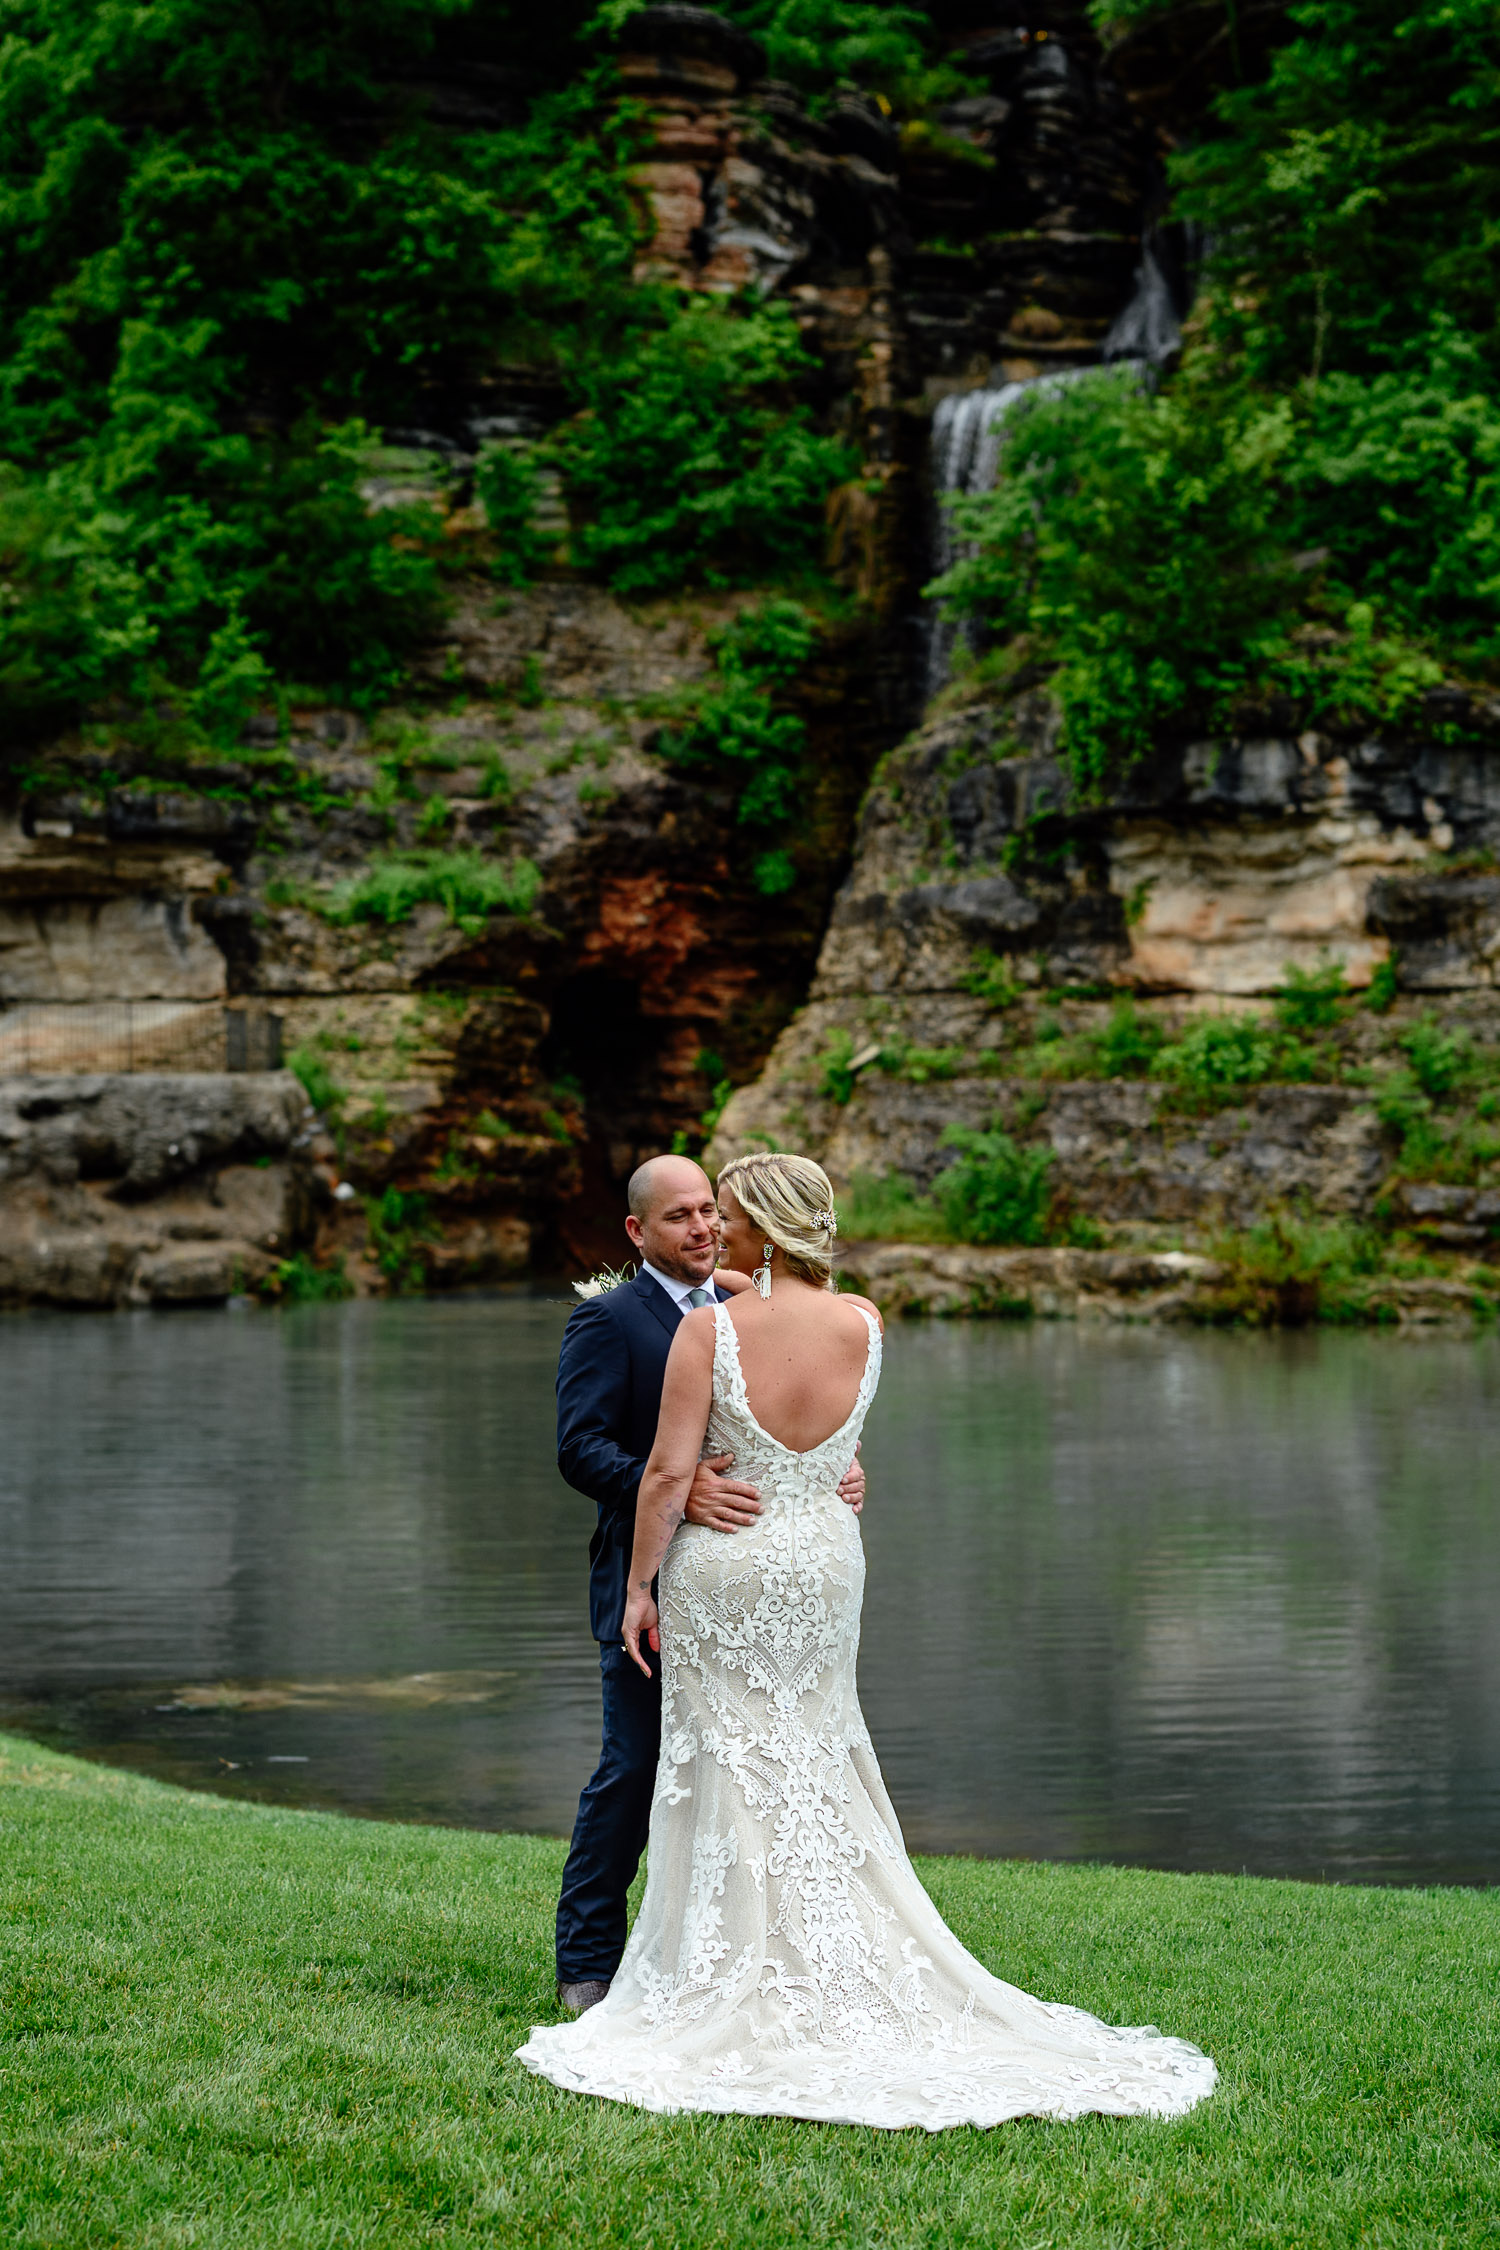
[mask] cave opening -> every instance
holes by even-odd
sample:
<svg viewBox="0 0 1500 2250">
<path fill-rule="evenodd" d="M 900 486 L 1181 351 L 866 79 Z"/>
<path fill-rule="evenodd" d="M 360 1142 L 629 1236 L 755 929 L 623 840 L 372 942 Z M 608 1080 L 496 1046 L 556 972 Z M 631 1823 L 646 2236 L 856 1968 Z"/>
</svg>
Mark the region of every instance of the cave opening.
<svg viewBox="0 0 1500 2250">
<path fill-rule="evenodd" d="M 552 997 L 549 1030 L 538 1053 L 541 1064 L 551 1081 L 572 1080 L 578 1085 L 592 1120 L 603 1103 L 608 1118 L 617 1120 L 649 1095 L 670 1023 L 645 1014 L 637 981 L 606 969 L 589 969 L 561 982 Z"/>
<path fill-rule="evenodd" d="M 660 1145 L 661 1080 L 665 1049 L 676 1027 L 670 1018 L 647 1015 L 637 981 L 608 969 L 583 970 L 559 984 L 552 998 L 550 1027 L 537 1058 L 554 1087 L 570 1081 L 581 1094 L 590 1133 L 579 1153 L 575 1188 L 554 1211 L 550 1236 L 540 1248 L 539 1265 L 573 1267 L 617 1262 L 628 1250 L 622 1234 L 624 1178 L 642 1151 Z"/>
</svg>

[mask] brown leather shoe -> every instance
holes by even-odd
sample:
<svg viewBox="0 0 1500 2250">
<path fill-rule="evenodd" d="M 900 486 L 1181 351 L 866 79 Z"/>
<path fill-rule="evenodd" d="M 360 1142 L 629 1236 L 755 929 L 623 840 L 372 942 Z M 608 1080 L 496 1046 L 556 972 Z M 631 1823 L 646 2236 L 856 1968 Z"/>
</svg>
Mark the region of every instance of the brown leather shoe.
<svg viewBox="0 0 1500 2250">
<path fill-rule="evenodd" d="M 558 1983 L 556 1999 L 565 2012 L 574 2017 L 580 2016 L 605 1998 L 609 1989 L 608 1983 L 596 1980 L 573 1983 Z"/>
</svg>

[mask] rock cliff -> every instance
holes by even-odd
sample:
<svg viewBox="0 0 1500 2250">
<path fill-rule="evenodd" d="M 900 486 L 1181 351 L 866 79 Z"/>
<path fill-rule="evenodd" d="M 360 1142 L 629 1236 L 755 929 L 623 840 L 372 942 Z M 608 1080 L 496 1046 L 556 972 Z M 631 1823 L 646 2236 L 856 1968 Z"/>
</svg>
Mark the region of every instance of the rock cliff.
<svg viewBox="0 0 1500 2250">
<path fill-rule="evenodd" d="M 1494 1039 L 1500 932 L 1500 710 L 1433 696 L 1422 725 L 1388 740 L 1287 733 L 1268 712 L 1231 739 L 1170 744 L 1102 799 L 1071 785 L 1044 687 L 998 699 L 946 687 L 923 716 L 933 638 L 919 594 L 933 560 L 932 417 L 970 393 L 1093 365 L 1107 349 L 1165 350 L 1191 295 L 1190 241 L 1162 223 L 1161 138 L 1191 127 L 1213 67 L 1190 8 L 1103 51 L 1081 0 L 1045 0 L 954 34 L 974 91 L 899 131 L 872 99 L 840 93 L 816 116 L 765 71 L 756 42 L 700 8 L 650 7 L 628 19 L 617 58 L 621 98 L 640 107 L 641 280 L 784 298 L 812 355 L 807 400 L 860 464 L 831 501 L 816 647 L 782 701 L 807 740 L 784 889 L 758 888 L 726 775 L 671 757 L 663 727 L 714 676 L 716 639 L 754 594 L 624 603 L 560 565 L 522 592 L 456 569 L 449 617 L 402 707 L 373 720 L 308 700 L 258 717 L 222 755 L 185 750 L 156 713 L 110 711 L 34 756 L 0 806 L 0 1295 L 105 1303 L 211 1297 L 266 1282 L 296 1252 L 383 1285 L 366 1202 L 394 1191 L 409 1277 L 480 1282 L 613 1254 L 623 1178 L 653 1148 L 791 1141 L 823 1155 L 838 1178 L 894 1175 L 920 1196 L 945 1164 L 944 1128 L 998 1124 L 1052 1153 L 1055 1179 L 1103 1247 L 1068 1246 L 1059 1303 L 1090 1299 L 1089 1257 L 1114 1258 L 1119 1291 L 1153 1307 L 1182 1301 L 1189 1268 L 1160 1265 L 1288 1203 L 1361 1222 L 1381 1207 L 1465 1253 L 1490 1241 L 1484 1161 L 1425 1182 L 1397 1165 L 1399 1131 L 1357 1074 L 1389 1071 L 1404 1027 L 1435 1006 L 1481 1049 Z M 1385 977 L 1395 1004 L 1344 1026 L 1339 1072 L 1194 1111 L 1166 1081 L 1064 1069 L 1102 1036 L 1119 993 L 1172 1038 L 1203 1009 L 1264 1011 L 1288 971 L 1336 961 L 1356 992 Z M 485 448 L 544 432 L 564 410 L 545 369 L 502 366 L 468 396 L 434 395 L 422 428 L 384 432 L 364 492 L 371 509 L 414 494 L 439 508 L 461 554 Z M 908 1301 L 947 1302 L 962 1252 L 932 1245 Z M 1270 1 L 1239 10 L 1242 66 L 1280 33 Z M 422 97 L 438 121 L 486 99 L 483 85 L 435 84 Z M 998 1304 L 1010 1281 L 971 1283 Z M 554 494 L 544 528 L 567 532 Z"/>
<path fill-rule="evenodd" d="M 67 1305 L 192 1302 L 252 1290 L 311 1232 L 320 1183 L 314 1171 L 317 1125 L 301 1085 L 289 1074 L 69 1074 L 0 1078 L 0 1298 Z"/>
<path fill-rule="evenodd" d="M 1049 1153 L 1056 1187 L 1098 1240 L 1193 1252 L 1280 1211 L 1415 1230 L 1425 1243 L 1488 1256 L 1500 1205 L 1483 1183 L 1499 1148 L 1479 1133 L 1463 1160 L 1429 1151 L 1430 1184 L 1383 1095 L 1419 1022 L 1472 1056 L 1476 1086 L 1500 1059 L 1496 848 L 1500 843 L 1500 765 L 1484 737 L 1500 724 L 1500 709 L 1469 707 L 1464 748 L 1448 743 L 1449 699 L 1433 698 L 1429 730 L 1386 739 L 1262 735 L 1182 745 L 1134 771 L 1108 795 L 1081 796 L 1052 750 L 1056 721 L 1043 694 L 977 701 L 930 720 L 883 762 L 862 808 L 851 870 L 836 898 L 807 1005 L 783 1033 L 759 1081 L 735 1094 L 719 1122 L 710 1162 L 758 1145 L 796 1146 L 818 1155 L 841 1185 L 889 1174 L 920 1195 L 951 1161 L 950 1127 L 997 1128 Z M 1287 981 L 1338 972 L 1356 997 L 1384 964 L 1379 1010 L 1341 1001 L 1338 1057 L 1304 1051 L 1296 1067 L 1314 1083 L 1277 1083 L 1274 1065 L 1244 1072 L 1267 1083 L 1189 1087 L 1148 1076 L 1150 1050 L 1209 1018 L 1268 1020 Z M 1108 1033 L 1122 995 L 1131 1001 L 1129 1077 L 1111 1074 Z M 953 1300 L 955 1288 L 921 1283 L 927 1254 L 891 1285 L 893 1301 Z M 854 1251 L 854 1268 L 868 1277 L 890 1266 Z"/>
<path fill-rule="evenodd" d="M 18 1117 L 39 1097 L 29 1073 L 84 1070 L 92 1104 L 134 1116 L 127 1069 L 156 1068 L 157 1102 L 191 1104 L 225 1063 L 290 1055 L 323 1107 L 322 1181 L 201 1275 L 204 1295 L 258 1274 L 254 1244 L 363 1261 L 363 1197 L 391 1188 L 426 1205 L 418 1259 L 432 1279 L 487 1279 L 614 1250 L 619 1183 L 641 1154 L 679 1138 L 694 1146 L 729 1084 L 751 1078 L 806 990 L 868 772 L 916 716 L 924 647 L 916 593 L 926 573 L 925 419 L 935 397 L 983 379 L 999 355 L 1021 373 L 1087 360 L 1131 291 L 1154 156 L 1078 6 L 1047 7 L 1032 25 L 967 38 L 965 66 L 988 86 L 920 132 L 897 133 L 872 100 L 842 95 L 815 119 L 791 89 L 766 79 L 757 43 L 701 9 L 649 8 L 628 21 L 618 60 L 621 95 L 644 114 L 646 143 L 634 177 L 648 221 L 639 272 L 698 292 L 775 291 L 792 303 L 817 366 L 810 393 L 825 425 L 852 443 L 861 471 L 830 505 L 828 573 L 843 602 L 789 698 L 808 740 L 789 889 L 768 897 L 751 883 L 727 788 L 660 755 L 661 714 L 712 670 L 711 637 L 737 607 L 733 596 L 628 607 L 566 572 L 515 596 L 460 579 L 447 627 L 422 671 L 420 700 L 370 726 L 346 710 L 306 706 L 255 722 L 237 753 L 185 757 L 150 714 L 110 713 L 41 753 L 0 808 L 0 1061 Z M 474 521 L 474 471 L 484 447 L 544 431 L 563 405 L 543 369 L 503 367 L 470 398 L 434 394 L 424 428 L 385 432 L 365 489 L 372 509 L 417 496 L 444 510 L 457 537 Z M 108 1255 L 70 1257 L 70 1298 L 157 1294 L 128 1147 L 115 1136 L 67 1224 L 133 1212 Z M 348 915 L 329 906 L 395 855 L 425 852 L 527 880 L 513 907 L 454 897 Z M 34 1229 L 64 1222 L 45 1200 L 75 1190 L 20 1157 L 0 1193 L 13 1254 L 0 1284 L 13 1297 L 39 1289 Z M 464 121 L 490 82 L 417 89 L 436 122 Z M 203 1159 L 200 1203 L 215 1212 L 218 1157 Z M 226 1075 L 220 1096 L 231 1108 L 249 1096 Z"/>
</svg>

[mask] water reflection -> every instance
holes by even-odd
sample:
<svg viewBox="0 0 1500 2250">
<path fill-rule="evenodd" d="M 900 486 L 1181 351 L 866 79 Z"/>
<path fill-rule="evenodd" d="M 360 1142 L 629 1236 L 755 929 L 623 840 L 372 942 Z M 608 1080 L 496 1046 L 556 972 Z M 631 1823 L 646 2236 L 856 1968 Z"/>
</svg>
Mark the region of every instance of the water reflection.
<svg viewBox="0 0 1500 2250">
<path fill-rule="evenodd" d="M 914 1846 L 1380 1879 L 1500 1880 L 1500 1349 L 1495 1342 L 1330 1335 L 1266 1339 L 1066 1328 L 898 1327 L 867 1436 L 869 1588 L 861 1672 L 867 1716 Z M 551 1459 L 551 1377 L 565 1305 L 514 1298 L 217 1315 L 29 1316 L 0 1323 L 0 1720 L 183 1781 L 397 1816 L 564 1831 L 595 1741 L 597 1688 L 584 1599 L 589 1509 L 558 1481 Z"/>
</svg>

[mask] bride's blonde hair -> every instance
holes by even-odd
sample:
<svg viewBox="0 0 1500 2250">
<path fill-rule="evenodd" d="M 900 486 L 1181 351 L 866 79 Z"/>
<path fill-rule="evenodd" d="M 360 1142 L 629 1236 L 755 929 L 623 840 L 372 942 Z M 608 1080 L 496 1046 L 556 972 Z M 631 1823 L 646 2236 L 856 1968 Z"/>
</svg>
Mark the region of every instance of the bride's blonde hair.
<svg viewBox="0 0 1500 2250">
<path fill-rule="evenodd" d="M 718 1173 L 718 1186 L 729 1188 L 752 1225 L 783 1253 L 788 1273 L 797 1278 L 824 1288 L 832 1286 L 832 1246 L 837 1226 L 832 1187 L 824 1170 L 810 1158 L 782 1152 L 757 1152 L 728 1162 Z"/>
</svg>

